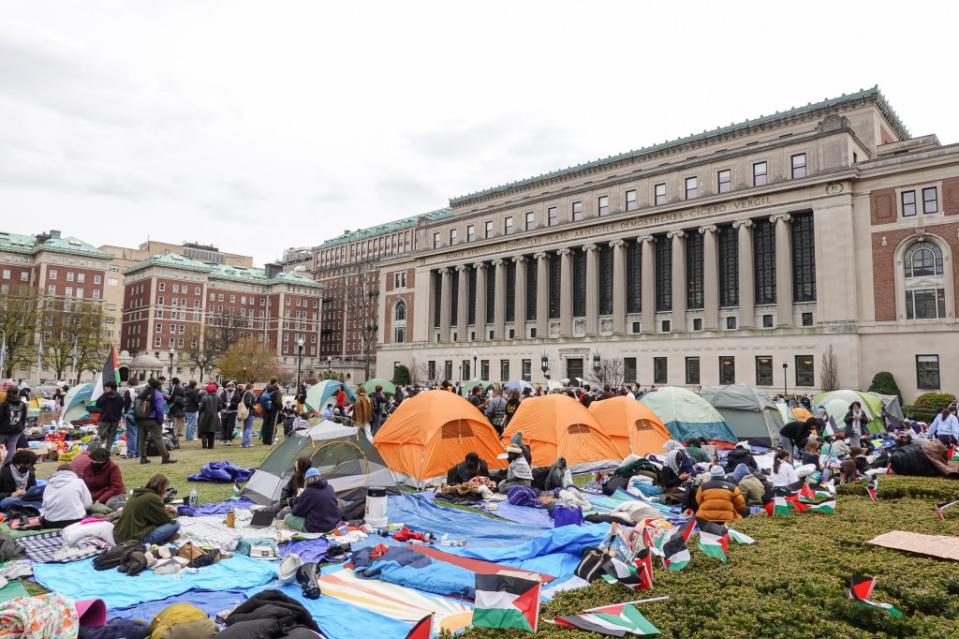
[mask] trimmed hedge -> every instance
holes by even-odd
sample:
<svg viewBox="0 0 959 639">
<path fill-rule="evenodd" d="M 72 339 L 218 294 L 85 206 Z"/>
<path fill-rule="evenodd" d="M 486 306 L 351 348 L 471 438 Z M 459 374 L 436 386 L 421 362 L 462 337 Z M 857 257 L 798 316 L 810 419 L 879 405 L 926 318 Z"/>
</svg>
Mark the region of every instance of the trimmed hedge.
<svg viewBox="0 0 959 639">
<path fill-rule="evenodd" d="M 886 395 L 895 395 L 899 397 L 901 404 L 902 400 L 901 392 L 891 372 L 882 371 L 875 374 L 868 391 Z"/>
<path fill-rule="evenodd" d="M 751 517 L 733 526 L 758 540 L 748 547 L 730 542 L 728 565 L 706 558 L 693 542 L 691 563 L 680 573 L 668 572 L 655 563 L 653 590 L 634 592 L 622 586 L 597 583 L 587 589 L 560 594 L 542 609 L 537 639 L 594 639 L 601 635 L 561 628 L 542 622 L 560 615 L 575 614 L 587 608 L 635 599 L 668 595 L 669 601 L 639 606 L 644 615 L 661 630 L 665 639 L 752 639 L 760 636 L 787 639 L 852 639 L 910 637 L 934 639 L 959 637 L 959 562 L 942 561 L 867 545 L 866 540 L 895 529 L 934 534 L 959 535 L 959 508 L 947 512 L 945 523 L 935 518 L 934 505 L 940 496 L 959 494 L 959 481 L 888 476 L 880 479 L 879 504 L 854 494 L 858 485 L 844 487 L 837 500 L 837 512 L 833 515 L 810 513 L 788 517 Z M 874 600 L 892 603 L 906 614 L 901 620 L 893 618 L 881 610 L 852 605 L 844 591 L 854 572 L 878 577 Z M 520 638 L 530 636 L 521 632 L 475 629 L 458 636 L 464 639 Z M 937 497 L 915 498 L 921 494 Z"/>
<path fill-rule="evenodd" d="M 915 401 L 914 406 L 921 409 L 931 410 L 936 412 L 940 412 L 957 399 L 954 395 L 949 393 L 939 393 L 931 392 L 920 395 Z"/>
</svg>

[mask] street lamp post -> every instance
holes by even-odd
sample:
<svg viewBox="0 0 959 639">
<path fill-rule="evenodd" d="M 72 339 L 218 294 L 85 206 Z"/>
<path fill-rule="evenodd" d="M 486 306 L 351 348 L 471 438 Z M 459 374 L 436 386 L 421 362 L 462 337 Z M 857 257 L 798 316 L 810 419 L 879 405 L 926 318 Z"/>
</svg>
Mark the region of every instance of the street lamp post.
<svg viewBox="0 0 959 639">
<path fill-rule="evenodd" d="M 332 377 L 331 372 L 332 356 L 328 355 L 326 359 L 327 363 L 328 373 L 327 379 L 328 377 L 328 379 Z"/>
<path fill-rule="evenodd" d="M 784 379 L 784 401 L 788 395 L 788 386 L 787 378 L 788 362 L 784 361 L 782 365 L 783 369 Z"/>
<path fill-rule="evenodd" d="M 175 348 L 171 347 L 168 352 L 169 358 L 169 373 L 171 380 L 174 375 L 174 358 L 176 354 Z"/>
<path fill-rule="evenodd" d="M 302 361 L 304 346 L 304 341 L 301 336 L 296 342 L 298 355 L 297 369 L 297 373 L 296 392 L 299 393 L 300 384 L 301 380 L 301 375 Z"/>
</svg>

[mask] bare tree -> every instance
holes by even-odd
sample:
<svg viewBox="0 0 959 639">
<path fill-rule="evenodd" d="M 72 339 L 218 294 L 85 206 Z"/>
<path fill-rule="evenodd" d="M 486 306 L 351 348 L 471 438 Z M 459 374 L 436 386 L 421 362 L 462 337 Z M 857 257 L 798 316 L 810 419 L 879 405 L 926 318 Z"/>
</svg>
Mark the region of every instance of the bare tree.
<svg viewBox="0 0 959 639">
<path fill-rule="evenodd" d="M 597 372 L 597 381 L 604 385 L 615 386 L 622 386 L 624 379 L 624 362 L 620 359 L 602 359 Z"/>
<path fill-rule="evenodd" d="M 217 361 L 225 355 L 231 348 L 245 337 L 254 333 L 254 321 L 252 316 L 242 316 L 231 310 L 221 315 L 208 315 L 206 324 L 202 325 L 198 322 L 191 323 L 188 332 L 189 346 L 186 352 L 186 359 L 198 369 L 202 380 L 204 373 L 214 370 Z"/>
<path fill-rule="evenodd" d="M 839 388 L 839 377 L 838 364 L 834 355 L 832 345 L 829 345 L 824 352 L 820 376 L 820 384 L 823 391 L 831 391 Z"/>
<path fill-rule="evenodd" d="M 65 371 L 75 367 L 78 382 L 81 371 L 86 370 L 98 370 L 97 359 L 102 366 L 105 344 L 103 328 L 103 313 L 101 303 L 67 298 L 46 299 L 40 325 L 42 336 L 41 358 L 45 366 L 53 371 L 58 379 L 62 379 Z"/>
<path fill-rule="evenodd" d="M 15 286 L 7 293 L 0 294 L 0 337 L 5 345 L 6 353 L 3 375 L 11 378 L 15 369 L 35 364 L 37 351 L 35 342 L 40 306 L 40 296 L 38 288 L 27 286 Z"/>
</svg>

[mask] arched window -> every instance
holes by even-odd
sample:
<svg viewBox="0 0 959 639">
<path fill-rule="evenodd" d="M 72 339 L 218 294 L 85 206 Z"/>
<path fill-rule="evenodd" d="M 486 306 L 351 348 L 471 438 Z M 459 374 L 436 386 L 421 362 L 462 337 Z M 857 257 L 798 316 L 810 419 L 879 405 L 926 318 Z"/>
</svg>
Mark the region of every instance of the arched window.
<svg viewBox="0 0 959 639">
<path fill-rule="evenodd" d="M 400 301 L 395 305 L 394 318 L 397 321 L 406 321 L 406 305 L 404 301 Z"/>
<path fill-rule="evenodd" d="M 404 343 L 406 334 L 406 326 L 407 310 L 405 301 L 401 300 L 395 304 L 393 313 L 394 317 L 393 328 L 393 343 Z"/>
<path fill-rule="evenodd" d="M 946 317 L 945 283 L 943 265 L 943 256 L 940 247 L 933 242 L 921 240 L 908 247 L 903 260 L 904 270 L 906 319 L 937 319 Z"/>
</svg>

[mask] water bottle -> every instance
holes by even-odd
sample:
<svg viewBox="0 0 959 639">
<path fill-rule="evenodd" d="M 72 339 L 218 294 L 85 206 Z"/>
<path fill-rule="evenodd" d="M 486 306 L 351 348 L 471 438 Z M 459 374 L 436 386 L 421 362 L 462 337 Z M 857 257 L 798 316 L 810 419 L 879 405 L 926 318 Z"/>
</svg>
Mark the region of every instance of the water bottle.
<svg viewBox="0 0 959 639">
<path fill-rule="evenodd" d="M 196 508 L 198 504 L 198 494 L 196 489 L 191 489 L 189 496 L 189 507 Z"/>
</svg>

